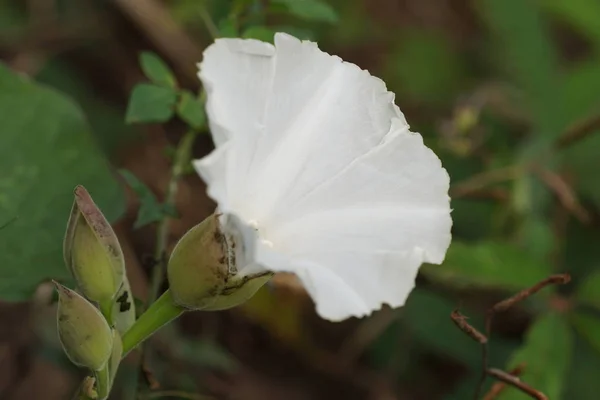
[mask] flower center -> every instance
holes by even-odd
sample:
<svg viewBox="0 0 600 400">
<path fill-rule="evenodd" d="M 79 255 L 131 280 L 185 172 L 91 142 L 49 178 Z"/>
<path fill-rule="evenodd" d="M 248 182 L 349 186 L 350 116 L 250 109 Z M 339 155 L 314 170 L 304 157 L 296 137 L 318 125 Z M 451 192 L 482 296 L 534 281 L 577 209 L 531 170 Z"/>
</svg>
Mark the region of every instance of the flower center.
<svg viewBox="0 0 600 400">
<path fill-rule="evenodd" d="M 252 220 L 247 221 L 247 224 L 251 227 L 258 233 L 259 239 L 262 243 L 271 248 L 273 248 L 273 242 L 272 242 L 261 237 L 260 234 L 259 225 L 257 220 L 252 219 Z"/>
</svg>

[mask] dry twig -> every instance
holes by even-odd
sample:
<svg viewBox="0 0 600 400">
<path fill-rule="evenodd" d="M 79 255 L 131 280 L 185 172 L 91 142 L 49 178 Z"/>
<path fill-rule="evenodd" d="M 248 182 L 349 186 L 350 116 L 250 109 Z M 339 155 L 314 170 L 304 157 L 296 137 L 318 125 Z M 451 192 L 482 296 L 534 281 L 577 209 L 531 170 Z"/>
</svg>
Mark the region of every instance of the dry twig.
<svg viewBox="0 0 600 400">
<path fill-rule="evenodd" d="M 450 316 L 452 320 L 459 329 L 476 341 L 482 345 L 482 374 L 474 395 L 475 400 L 479 399 L 486 377 L 490 376 L 503 382 L 504 386 L 494 386 L 485 396 L 484 400 L 493 400 L 498 393 L 507 385 L 513 386 L 537 400 L 547 400 L 547 397 L 539 391 L 520 381 L 516 375 L 522 371 L 523 366 L 517 367 L 513 374 L 489 367 L 489 339 L 491 335 L 491 325 L 494 314 L 505 311 L 536 293 L 540 290 L 550 285 L 557 284 L 564 284 L 570 282 L 570 276 L 567 274 L 557 274 L 549 277 L 528 288 L 523 290 L 512 296 L 496 304 L 487 311 L 485 325 L 485 334 L 483 334 L 467 322 L 467 317 L 461 314 L 458 310 L 454 310 Z"/>
</svg>

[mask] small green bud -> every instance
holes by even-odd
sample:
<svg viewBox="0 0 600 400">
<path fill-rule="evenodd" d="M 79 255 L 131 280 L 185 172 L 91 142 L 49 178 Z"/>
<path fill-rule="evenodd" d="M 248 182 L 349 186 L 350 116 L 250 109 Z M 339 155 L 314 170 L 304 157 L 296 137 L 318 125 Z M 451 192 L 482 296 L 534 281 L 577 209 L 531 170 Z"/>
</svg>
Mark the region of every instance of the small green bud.
<svg viewBox="0 0 600 400">
<path fill-rule="evenodd" d="M 271 278 L 272 273 L 265 273 L 249 276 L 240 276 L 236 274 L 235 255 L 235 244 L 233 236 L 226 240 L 225 235 L 222 231 L 218 216 L 212 215 L 186 233 L 177 244 L 171 256 L 168 266 L 168 275 L 170 287 L 175 304 L 188 309 L 200 309 L 209 311 L 226 309 L 234 307 L 246 301 Z"/>
<path fill-rule="evenodd" d="M 69 359 L 76 365 L 89 368 L 95 371 L 102 369 L 110 358 L 113 347 L 113 334 L 104 317 L 96 307 L 76 292 L 54 281 L 59 297 L 57 315 L 58 334 L 64 350 Z"/>
<path fill-rule="evenodd" d="M 123 253 L 117 238 L 112 228 L 85 188 L 77 185 L 74 192 L 75 198 L 67 228 L 63 246 L 63 250 L 65 261 L 77 283 L 79 289 L 87 299 L 101 303 L 105 303 L 112 300 L 122 285 L 125 270 Z"/>
<path fill-rule="evenodd" d="M 214 302 L 225 286 L 229 274 L 226 257 L 227 251 L 225 239 L 220 229 L 220 225 L 217 216 L 212 215 L 188 231 L 179 241 L 172 252 L 168 265 L 168 278 L 173 298 L 175 303 L 187 309 L 202 309 Z"/>
</svg>

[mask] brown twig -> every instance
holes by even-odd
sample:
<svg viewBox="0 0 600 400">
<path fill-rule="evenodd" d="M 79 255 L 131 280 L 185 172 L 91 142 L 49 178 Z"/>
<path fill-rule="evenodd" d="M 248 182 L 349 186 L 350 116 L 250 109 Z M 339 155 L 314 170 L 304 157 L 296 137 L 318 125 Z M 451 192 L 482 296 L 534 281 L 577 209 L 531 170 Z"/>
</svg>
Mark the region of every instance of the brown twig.
<svg viewBox="0 0 600 400">
<path fill-rule="evenodd" d="M 451 318 L 455 325 L 469 336 L 482 345 L 482 376 L 480 380 L 479 385 L 475 393 L 474 399 L 477 400 L 481 391 L 481 388 L 485 379 L 485 371 L 489 364 L 489 355 L 488 338 L 471 325 L 466 321 L 467 317 L 461 314 L 458 310 L 454 310 L 451 314 Z"/>
<path fill-rule="evenodd" d="M 531 395 L 543 396 L 534 398 L 543 400 L 547 398 L 540 392 L 523 383 L 516 377 L 503 371 L 489 367 L 489 339 L 491 335 L 491 325 L 493 317 L 495 313 L 505 311 L 546 287 L 553 284 L 564 284 L 570 282 L 570 275 L 565 273 L 553 275 L 528 288 L 521 291 L 507 299 L 497 303 L 487 311 L 485 323 L 485 334 L 482 333 L 466 321 L 467 317 L 461 314 L 458 310 L 454 310 L 450 316 L 452 320 L 460 330 L 482 345 L 482 373 L 475 392 L 474 399 L 478 400 L 483 389 L 485 380 L 488 375 L 500 380 L 506 384 L 513 386 Z M 485 400 L 491 400 L 495 397 L 489 397 L 493 390 L 502 391 L 496 386 L 486 395 Z M 523 367 L 519 366 L 516 373 L 521 371 Z"/>
<path fill-rule="evenodd" d="M 507 385 L 504 381 L 500 381 L 493 384 L 489 391 L 484 395 L 483 400 L 494 400 L 506 389 Z M 515 377 L 517 377 L 523 373 L 526 364 L 522 363 L 510 371 L 509 370 L 509 374 Z"/>
<path fill-rule="evenodd" d="M 485 171 L 474 175 L 454 185 L 450 188 L 450 195 L 454 198 L 463 197 L 471 193 L 480 191 L 484 188 L 492 184 L 511 180 L 516 178 L 523 173 L 523 167 L 521 166 L 514 165 L 489 171 Z"/>
<path fill-rule="evenodd" d="M 564 208 L 574 215 L 579 221 L 585 224 L 589 223 L 591 219 L 590 215 L 586 209 L 582 206 L 578 199 L 575 191 L 565 180 L 562 176 L 557 173 L 538 166 L 534 166 L 533 171 L 540 179 L 556 196 Z"/>
<path fill-rule="evenodd" d="M 561 136 L 556 143 L 556 147 L 560 149 L 567 147 L 576 142 L 582 140 L 600 128 L 600 114 L 595 114 L 577 122 L 570 126 Z"/>
<path fill-rule="evenodd" d="M 567 284 L 571 279 L 569 274 L 565 273 L 563 274 L 559 274 L 553 275 L 545 279 L 530 287 L 519 292 L 513 296 L 494 305 L 488 312 L 488 317 L 495 313 L 505 311 L 520 302 L 531 296 L 547 286 L 555 284 Z M 489 330 L 489 325 L 486 329 L 486 332 L 489 336 L 488 328 Z"/>
<path fill-rule="evenodd" d="M 487 337 L 480 332 L 466 321 L 467 317 L 462 314 L 457 310 L 453 310 L 450 317 L 456 326 L 476 341 L 482 344 L 486 344 L 488 341 Z"/>
<path fill-rule="evenodd" d="M 521 291 L 507 299 L 495 304 L 492 308 L 486 312 L 485 330 L 488 340 L 491 336 L 491 326 L 494 314 L 500 312 L 504 312 L 516 304 L 526 299 L 549 285 L 558 284 L 564 284 L 570 281 L 570 274 L 557 274 L 549 277 L 528 288 Z M 489 366 L 484 364 L 484 370 L 477 389 L 477 398 L 483 387 L 486 376 L 486 371 Z"/>
<path fill-rule="evenodd" d="M 487 373 L 485 372 L 489 365 L 489 356 L 488 337 L 480 332 L 466 321 L 467 317 L 461 314 L 458 310 L 454 310 L 450 316 L 455 325 L 461 330 L 476 341 L 482 345 L 482 375 L 481 377 L 474 395 L 474 400 L 478 400 Z"/>
<path fill-rule="evenodd" d="M 493 377 L 507 384 L 520 390 L 524 393 L 535 399 L 540 400 L 548 400 L 547 396 L 523 382 L 517 377 L 510 374 L 501 370 L 493 368 L 490 368 L 485 371 L 489 376 Z"/>
<path fill-rule="evenodd" d="M 171 62 L 179 73 L 191 82 L 197 81 L 197 77 L 196 64 L 201 60 L 202 54 L 200 48 L 173 19 L 166 8 L 161 3 L 154 0 L 113 0 L 120 10 L 132 20 L 139 28 Z"/>
</svg>

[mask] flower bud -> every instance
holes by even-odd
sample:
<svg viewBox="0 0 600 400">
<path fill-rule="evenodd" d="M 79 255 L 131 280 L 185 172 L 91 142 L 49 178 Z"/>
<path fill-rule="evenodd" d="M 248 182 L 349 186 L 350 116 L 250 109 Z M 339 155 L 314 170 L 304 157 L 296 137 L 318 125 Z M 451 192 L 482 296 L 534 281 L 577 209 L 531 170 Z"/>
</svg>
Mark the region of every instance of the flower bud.
<svg viewBox="0 0 600 400">
<path fill-rule="evenodd" d="M 75 198 L 67 228 L 63 246 L 63 250 L 65 261 L 77 283 L 79 289 L 87 299 L 101 303 L 112 300 L 122 285 L 125 270 L 123 253 L 117 238 L 112 228 L 85 188 L 81 186 L 77 186 L 74 193 Z"/>
<path fill-rule="evenodd" d="M 174 302 L 183 307 L 190 309 L 202 309 L 214 302 L 225 286 L 229 272 L 226 257 L 227 251 L 225 238 L 220 229 L 220 225 L 217 216 L 212 215 L 188 231 L 179 241 L 172 252 L 168 265 L 168 278 Z"/>
<path fill-rule="evenodd" d="M 219 311 L 235 307 L 249 300 L 262 286 L 268 282 L 273 275 L 271 272 L 263 274 L 234 279 L 230 279 L 222 291 L 211 304 L 204 308 L 203 311 Z"/>
<path fill-rule="evenodd" d="M 96 371 L 102 369 L 110 358 L 113 346 L 113 334 L 104 317 L 96 307 L 76 292 L 58 283 L 54 282 L 59 295 L 57 317 L 58 334 L 64 350 L 69 359 L 76 365 L 86 367 Z"/>
<path fill-rule="evenodd" d="M 172 253 L 168 267 L 168 276 L 174 303 L 188 309 L 200 309 L 208 311 L 214 311 L 232 308 L 246 301 L 256 293 L 272 276 L 272 272 L 261 272 L 257 274 L 241 276 L 237 274 L 236 261 L 244 257 L 239 245 L 236 253 L 236 235 L 231 235 L 226 239 L 218 215 L 212 215 L 186 233 L 178 243 Z"/>
</svg>

